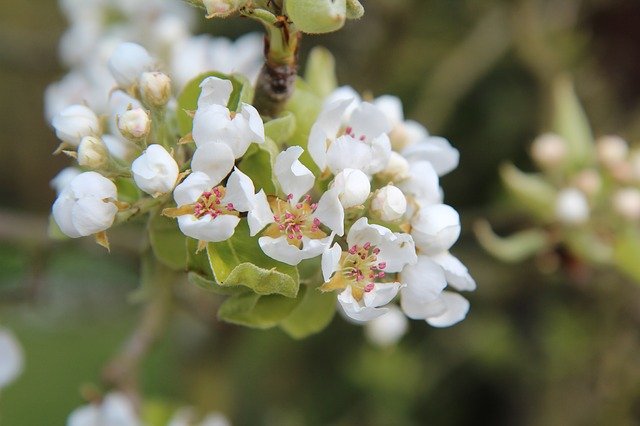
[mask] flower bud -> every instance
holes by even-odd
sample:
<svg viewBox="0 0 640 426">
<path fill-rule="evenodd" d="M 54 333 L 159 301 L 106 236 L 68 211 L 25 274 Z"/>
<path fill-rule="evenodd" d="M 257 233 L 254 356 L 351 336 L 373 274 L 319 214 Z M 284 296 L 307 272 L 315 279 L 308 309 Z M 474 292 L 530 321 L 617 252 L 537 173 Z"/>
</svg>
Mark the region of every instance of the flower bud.
<svg viewBox="0 0 640 426">
<path fill-rule="evenodd" d="M 607 167 L 614 167 L 624 161 L 628 154 L 628 143 L 618 136 L 605 136 L 600 138 L 599 138 L 596 144 L 597 155 L 600 162 Z"/>
<path fill-rule="evenodd" d="M 364 14 L 365 10 L 361 3 L 357 0 L 347 0 L 346 5 L 347 19 L 360 19 Z"/>
<path fill-rule="evenodd" d="M 640 190 L 633 188 L 624 188 L 615 192 L 613 196 L 613 206 L 616 212 L 628 220 L 636 220 L 640 219 Z"/>
<path fill-rule="evenodd" d="M 410 166 L 408 161 L 400 154 L 392 150 L 386 168 L 382 170 L 379 174 L 382 178 L 391 182 L 399 182 L 409 177 L 410 175 Z"/>
<path fill-rule="evenodd" d="M 225 17 L 237 11 L 247 3 L 247 0 L 201 0 L 207 12 L 207 18 Z"/>
<path fill-rule="evenodd" d="M 77 153 L 77 160 L 79 165 L 90 169 L 99 170 L 108 164 L 109 160 L 109 153 L 107 147 L 103 141 L 99 138 L 91 136 L 86 136 L 81 140 Z"/>
<path fill-rule="evenodd" d="M 580 172 L 574 177 L 574 184 L 576 188 L 577 188 L 589 196 L 593 196 L 599 192 L 602 186 L 602 179 L 600 175 L 597 170 L 592 169 L 588 169 Z"/>
<path fill-rule="evenodd" d="M 411 222 L 412 228 L 411 233 L 416 245 L 424 254 L 431 255 L 437 254 L 450 249 L 460 235 L 461 229 L 460 221 L 458 213 L 450 206 L 442 204 L 423 206 L 414 217 Z"/>
<path fill-rule="evenodd" d="M 566 224 L 573 225 L 583 224 L 588 221 L 590 212 L 588 201 L 584 193 L 575 188 L 565 188 L 557 195 L 555 210 L 557 219 Z"/>
<path fill-rule="evenodd" d="M 57 194 L 60 194 L 73 179 L 77 176 L 83 172 L 75 167 L 66 167 L 59 172 L 50 182 L 51 188 L 55 190 Z"/>
<path fill-rule="evenodd" d="M 120 87 L 124 88 L 128 88 L 136 83 L 143 72 L 153 70 L 155 62 L 146 49 L 139 45 L 134 43 L 122 43 L 115 49 L 108 62 L 108 67 L 112 75 Z"/>
<path fill-rule="evenodd" d="M 371 206 L 372 212 L 378 215 L 382 220 L 391 222 L 400 219 L 406 211 L 407 207 L 407 202 L 405 197 L 401 190 L 392 185 L 387 185 L 377 191 L 372 201 Z"/>
<path fill-rule="evenodd" d="M 567 143 L 563 138 L 555 134 L 548 133 L 540 136 L 535 139 L 531 147 L 531 156 L 538 165 L 544 168 L 553 168 L 562 164 L 567 156 Z"/>
<path fill-rule="evenodd" d="M 367 199 L 371 190 L 369 179 L 365 173 L 356 169 L 346 169 L 335 176 L 333 187 L 339 189 L 339 200 L 344 208 L 348 208 L 363 204 Z"/>
<path fill-rule="evenodd" d="M 117 122 L 118 128 L 123 136 L 127 139 L 133 141 L 139 141 L 144 139 L 150 132 L 151 121 L 146 111 L 141 108 L 135 108 L 127 111 L 120 116 L 117 117 Z"/>
<path fill-rule="evenodd" d="M 285 3 L 286 14 L 300 31 L 312 34 L 333 32 L 341 28 L 345 24 L 347 10 L 346 9 L 346 0 L 286 0 Z"/>
<path fill-rule="evenodd" d="M 146 149 L 144 153 L 133 162 L 131 168 L 134 180 L 137 186 L 143 191 L 151 195 L 163 194 L 172 191 L 179 176 L 179 169 L 177 164 L 173 157 L 167 152 L 165 148 L 157 144 L 152 144 Z"/>
<path fill-rule="evenodd" d="M 388 305 L 388 312 L 381 316 L 366 323 L 365 328 L 366 335 L 369 340 L 376 345 L 383 347 L 393 346 L 405 335 L 408 329 L 408 320 L 401 310 L 396 305 Z"/>
<path fill-rule="evenodd" d="M 101 132 L 99 119 L 93 111 L 84 105 L 72 105 L 65 108 L 57 115 L 52 119 L 52 124 L 55 129 L 57 137 L 63 141 L 74 146 L 78 146 L 83 137 L 88 136 L 99 136 Z"/>
<path fill-rule="evenodd" d="M 168 102 L 171 95 L 171 80 L 166 74 L 159 72 L 144 72 L 140 78 L 139 86 L 142 99 L 145 104 L 150 107 L 164 107 Z"/>
</svg>

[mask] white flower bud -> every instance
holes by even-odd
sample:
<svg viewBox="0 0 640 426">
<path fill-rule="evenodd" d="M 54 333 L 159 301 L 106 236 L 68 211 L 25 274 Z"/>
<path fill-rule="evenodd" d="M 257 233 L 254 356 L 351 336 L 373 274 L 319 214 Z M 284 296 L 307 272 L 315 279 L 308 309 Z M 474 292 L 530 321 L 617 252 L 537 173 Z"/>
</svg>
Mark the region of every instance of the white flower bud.
<svg viewBox="0 0 640 426">
<path fill-rule="evenodd" d="M 152 144 L 146 149 L 144 153 L 133 162 L 131 168 L 135 182 L 141 190 L 151 195 L 162 194 L 172 191 L 178 178 L 179 173 L 179 169 L 177 164 L 173 157 L 167 152 L 165 148 L 157 144 Z"/>
<path fill-rule="evenodd" d="M 376 345 L 383 347 L 387 347 L 395 345 L 406 333 L 408 329 L 408 320 L 401 310 L 396 305 L 387 305 L 388 312 L 381 316 L 370 321 L 365 324 L 365 332 L 368 339 Z"/>
<path fill-rule="evenodd" d="M 618 136 L 605 136 L 598 139 L 596 143 L 597 156 L 600 162 L 607 167 L 614 167 L 625 160 L 628 154 L 628 146 L 627 142 Z"/>
<path fill-rule="evenodd" d="M 99 136 L 101 132 L 99 119 L 93 111 L 84 105 L 72 105 L 65 108 L 57 115 L 52 119 L 52 124 L 55 129 L 57 137 L 63 141 L 74 146 L 78 146 L 83 137 L 88 136 Z"/>
<path fill-rule="evenodd" d="M 59 172 L 50 182 L 50 186 L 55 190 L 57 194 L 60 194 L 73 179 L 77 176 L 83 172 L 75 167 L 66 167 Z"/>
<path fill-rule="evenodd" d="M 152 70 L 155 66 L 155 62 L 146 49 L 139 45 L 134 43 L 122 43 L 115 49 L 108 62 L 108 67 L 112 75 L 120 87 L 124 88 L 128 88 L 136 83 L 143 72 Z"/>
<path fill-rule="evenodd" d="M 593 196 L 599 192 L 602 186 L 602 179 L 600 175 L 597 170 L 593 169 L 589 169 L 579 172 L 574 178 L 574 185 L 580 190 L 589 196 Z"/>
<path fill-rule="evenodd" d="M 339 200 L 344 208 L 348 208 L 363 204 L 366 201 L 370 194 L 371 189 L 369 179 L 365 173 L 356 169 L 346 169 L 336 175 L 334 180 L 333 187 L 339 189 Z"/>
<path fill-rule="evenodd" d="M 536 163 L 544 168 L 551 168 L 556 167 L 562 164 L 566 158 L 567 154 L 567 143 L 563 138 L 555 134 L 548 133 L 540 136 L 535 139 L 531 147 L 531 156 Z"/>
<path fill-rule="evenodd" d="M 320 33 L 326 33 L 338 30 L 344 26 L 347 11 L 345 0 L 286 0 L 285 5 L 287 15 L 293 22 L 300 31 L 313 34 Z"/>
<path fill-rule="evenodd" d="M 379 173 L 382 178 L 391 182 L 399 182 L 406 179 L 410 176 L 410 165 L 407 159 L 400 154 L 394 151 L 392 151 L 387 164 L 386 168 Z"/>
<path fill-rule="evenodd" d="M 616 212 L 625 218 L 631 220 L 636 220 L 640 219 L 640 190 L 633 188 L 624 188 L 615 192 L 613 196 L 613 206 Z"/>
<path fill-rule="evenodd" d="M 405 214 L 407 207 L 407 201 L 402 191 L 398 188 L 392 185 L 388 185 L 376 191 L 376 193 L 371 204 L 371 210 L 380 217 L 383 221 L 394 221 L 400 219 Z"/>
<path fill-rule="evenodd" d="M 589 220 L 590 211 L 588 201 L 584 193 L 575 188 L 565 188 L 557 195 L 555 210 L 557 218 L 563 223 L 572 225 L 582 224 Z"/>
<path fill-rule="evenodd" d="M 118 128 L 123 136 L 127 139 L 133 141 L 137 141 L 142 140 L 150 133 L 151 121 L 146 111 L 141 108 L 135 108 L 127 111 L 117 117 L 117 122 Z"/>
<path fill-rule="evenodd" d="M 145 104 L 151 107 L 161 107 L 167 104 L 171 95 L 171 79 L 166 74 L 159 72 L 144 72 L 140 78 L 139 86 L 142 99 Z"/>
<path fill-rule="evenodd" d="M 247 0 L 203 0 L 202 2 L 207 12 L 207 18 L 221 17 L 225 17 L 237 11 L 240 7 L 244 6 L 247 2 Z"/>
<path fill-rule="evenodd" d="M 91 136 L 86 136 L 81 140 L 77 153 L 77 161 L 80 166 L 96 170 L 100 169 L 107 165 L 109 161 L 109 153 L 107 147 L 103 141 L 99 138 Z"/>
<path fill-rule="evenodd" d="M 417 214 L 413 219 L 411 223 L 412 227 L 411 234 L 415 242 L 416 247 L 420 249 L 424 254 L 431 255 L 437 254 L 450 249 L 460 235 L 461 229 L 460 220 L 457 211 L 448 205 L 441 204 L 422 206 Z"/>
<path fill-rule="evenodd" d="M 24 359 L 22 348 L 11 332 L 5 328 L 0 328 L 0 389 L 12 382 L 20 375 L 23 369 Z"/>
</svg>

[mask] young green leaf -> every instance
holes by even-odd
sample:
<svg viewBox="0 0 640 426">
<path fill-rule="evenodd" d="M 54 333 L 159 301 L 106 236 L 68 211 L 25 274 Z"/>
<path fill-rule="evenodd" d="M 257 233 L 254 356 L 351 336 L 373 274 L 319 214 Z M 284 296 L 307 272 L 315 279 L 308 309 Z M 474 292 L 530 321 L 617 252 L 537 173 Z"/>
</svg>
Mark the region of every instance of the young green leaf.
<svg viewBox="0 0 640 426">
<path fill-rule="evenodd" d="M 308 287 L 304 287 L 301 291 L 301 301 L 290 314 L 279 325 L 287 334 L 296 339 L 301 339 L 318 332 L 324 329 L 332 320 L 336 310 L 336 298 L 334 293 L 325 293 L 321 292 L 316 288 Z"/>
<path fill-rule="evenodd" d="M 185 237 L 178 228 L 176 221 L 163 216 L 159 214 L 153 214 L 150 218 L 147 228 L 151 247 L 155 256 L 167 266 L 175 270 L 184 271 L 187 265 L 187 251 L 185 245 Z"/>
</svg>

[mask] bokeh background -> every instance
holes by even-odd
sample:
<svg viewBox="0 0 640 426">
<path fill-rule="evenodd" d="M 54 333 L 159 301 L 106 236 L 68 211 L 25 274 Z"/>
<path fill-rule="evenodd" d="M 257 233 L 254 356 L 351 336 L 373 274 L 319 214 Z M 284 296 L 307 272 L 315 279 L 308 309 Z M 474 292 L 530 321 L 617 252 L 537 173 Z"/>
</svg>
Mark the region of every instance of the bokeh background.
<svg viewBox="0 0 640 426">
<path fill-rule="evenodd" d="M 255 331 L 218 323 L 208 304 L 197 310 L 177 308 L 166 333 L 142 367 L 142 387 L 148 399 L 224 412 L 237 425 L 628 425 L 640 423 L 640 292 L 637 284 L 612 271 L 583 269 L 577 274 L 570 264 L 542 272 L 535 260 L 516 265 L 501 264 L 482 251 L 471 232 L 473 221 L 487 216 L 501 233 L 522 227 L 527 220 L 505 207 L 496 167 L 508 159 L 528 171 L 527 148 L 534 136 L 549 128 L 551 81 L 560 74 L 572 75 L 596 135 L 617 133 L 634 143 L 640 134 L 640 3 L 634 0 L 365 0 L 366 17 L 335 34 L 305 38 L 303 54 L 316 44 L 325 45 L 336 55 L 339 80 L 361 91 L 398 94 L 404 102 L 407 117 L 423 122 L 432 133 L 447 137 L 461 152 L 461 166 L 442 180 L 447 202 L 461 212 L 465 230 L 453 253 L 462 259 L 478 282 L 478 291 L 469 295 L 472 308 L 466 320 L 450 329 L 433 329 L 424 323 L 412 321 L 410 331 L 396 348 L 381 349 L 367 342 L 361 330 L 336 317 L 328 329 L 299 343 L 276 331 Z M 131 300 L 138 283 L 137 251 L 143 236 L 134 226 L 115 233 L 111 255 L 90 241 L 52 242 L 47 237 L 48 212 L 55 195 L 48 182 L 68 161 L 51 155 L 58 142 L 44 120 L 42 94 L 47 84 L 65 74 L 57 60 L 57 42 L 66 25 L 54 0 L 1 0 L 0 15 L 0 323 L 12 329 L 26 349 L 26 372 L 0 396 L 0 424 L 11 426 L 62 425 L 71 410 L 82 403 L 80 390 L 100 385 L 100 371 L 136 323 L 141 307 Z M 204 22 L 201 31 L 233 38 L 259 27 L 242 20 Z M 186 297 L 199 297 L 185 284 Z"/>
</svg>

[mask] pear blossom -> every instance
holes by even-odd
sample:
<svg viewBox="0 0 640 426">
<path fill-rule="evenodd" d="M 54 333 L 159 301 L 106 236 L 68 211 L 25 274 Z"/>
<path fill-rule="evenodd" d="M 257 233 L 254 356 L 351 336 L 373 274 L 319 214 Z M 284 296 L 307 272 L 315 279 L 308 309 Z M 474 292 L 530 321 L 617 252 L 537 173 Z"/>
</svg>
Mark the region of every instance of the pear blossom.
<svg viewBox="0 0 640 426">
<path fill-rule="evenodd" d="M 413 218 L 411 222 L 412 229 L 411 234 L 417 247 L 424 253 L 429 255 L 436 254 L 449 250 L 459 237 L 461 231 L 461 227 L 458 213 L 452 207 L 442 204 L 423 206 Z"/>
<path fill-rule="evenodd" d="M 389 303 L 405 285 L 400 282 L 384 282 L 387 273 L 396 273 L 402 271 L 406 266 L 417 263 L 414 241 L 409 234 L 395 233 L 382 226 L 369 224 L 367 218 L 363 217 L 357 220 L 352 226 L 347 236 L 348 249 L 344 251 L 337 243 L 323 253 L 322 262 L 322 271 L 325 282 L 321 288 L 322 291 L 342 290 L 337 299 L 346 315 L 357 321 L 369 321 L 386 313 L 389 309 L 382 307 Z"/>
<path fill-rule="evenodd" d="M 135 43 L 126 42 L 119 45 L 113 52 L 108 62 L 108 67 L 113 77 L 121 88 L 127 88 L 138 82 L 140 75 L 147 71 L 152 71 L 155 66 L 155 61 L 145 48 Z"/>
<path fill-rule="evenodd" d="M 113 392 L 105 396 L 103 400 L 99 402 L 89 404 L 75 409 L 69 416 L 67 420 L 67 426 L 142 426 L 142 422 L 138 417 L 132 403 L 123 393 Z"/>
<path fill-rule="evenodd" d="M 173 190 L 179 175 L 179 168 L 173 157 L 167 152 L 165 148 L 157 144 L 153 144 L 148 146 L 144 153 L 133 162 L 131 168 L 134 180 L 139 188 L 150 195 L 164 194 Z"/>
<path fill-rule="evenodd" d="M 443 291 L 440 299 L 444 307 L 442 313 L 438 316 L 426 318 L 426 320 L 431 326 L 440 328 L 452 326 L 461 321 L 465 318 L 469 310 L 470 304 L 467 299 L 457 293 L 448 291 Z"/>
<path fill-rule="evenodd" d="M 338 197 L 344 209 L 353 207 L 358 205 L 362 205 L 369 197 L 371 190 L 371 184 L 367 175 L 360 170 L 347 168 L 342 171 L 335 176 L 332 187 L 337 189 L 339 193 Z"/>
<path fill-rule="evenodd" d="M 153 107 L 161 107 L 167 104 L 171 96 L 171 80 L 169 76 L 160 72 L 145 72 L 140 75 L 139 85 L 141 96 L 146 105 Z"/>
<path fill-rule="evenodd" d="M 452 147 L 448 140 L 442 137 L 436 136 L 429 136 L 409 146 L 402 150 L 402 154 L 409 162 L 420 161 L 427 161 L 432 165 L 438 176 L 442 176 L 454 170 L 459 165 L 459 154 L 458 150 Z"/>
<path fill-rule="evenodd" d="M 531 147 L 531 156 L 541 167 L 552 168 L 561 165 L 565 160 L 568 154 L 568 145 L 566 140 L 557 134 L 547 133 L 537 137 L 534 141 Z"/>
<path fill-rule="evenodd" d="M 354 99 L 341 99 L 328 104 L 323 108 L 311 130 L 308 143 L 308 149 L 312 158 L 321 170 L 328 169 L 335 175 L 347 168 L 358 169 L 368 175 L 372 175 L 383 170 L 387 166 L 391 152 L 390 140 L 387 134 L 390 130 L 390 125 L 386 117 L 377 107 L 370 103 L 362 102 L 351 112 L 350 116 L 346 119 L 348 109 Z"/>
<path fill-rule="evenodd" d="M 132 108 L 116 116 L 117 124 L 120 133 L 127 139 L 133 141 L 143 140 L 149 134 L 151 126 L 151 120 L 147 112 L 141 108 Z"/>
<path fill-rule="evenodd" d="M 72 179 L 66 187 L 59 195 L 53 205 L 52 211 L 54 219 L 63 233 L 72 238 L 96 234 L 111 227 L 118 209 L 112 201 L 117 200 L 117 188 L 112 181 L 95 172 L 84 172 Z"/>
<path fill-rule="evenodd" d="M 213 141 L 227 144 L 231 149 L 236 159 L 244 155 L 251 143 L 265 143 L 264 124 L 258 112 L 252 105 L 241 103 L 239 112 L 232 112 L 226 107 L 233 89 L 231 81 L 214 77 L 207 77 L 200 85 L 202 90 L 198 102 L 198 108 L 194 117 L 192 135 L 197 147 Z"/>
<path fill-rule="evenodd" d="M 106 144 L 99 138 L 91 136 L 85 136 L 80 143 L 78 147 L 77 155 L 78 165 L 92 169 L 100 169 L 107 165 L 109 161 L 109 153 Z"/>
<path fill-rule="evenodd" d="M 12 332 L 5 328 L 0 328 L 0 389 L 5 387 L 15 380 L 21 373 L 23 369 L 24 357 L 22 349 L 19 343 L 14 336 Z"/>
<path fill-rule="evenodd" d="M 627 142 L 619 136 L 609 135 L 611 136 L 603 136 L 596 141 L 596 149 L 598 160 L 604 165 L 611 168 L 621 164 L 627 158 L 629 151 L 629 147 Z"/>
<path fill-rule="evenodd" d="M 577 225 L 582 224 L 588 221 L 590 214 L 590 209 L 588 201 L 584 193 L 575 188 L 565 188 L 558 193 L 556 200 L 555 212 L 558 219 L 562 222 L 571 225 Z"/>
<path fill-rule="evenodd" d="M 83 137 L 88 136 L 99 136 L 101 133 L 101 128 L 99 120 L 95 113 L 90 109 L 83 105 L 72 105 L 65 108 L 57 115 L 52 119 L 52 124 L 56 132 L 56 136 L 63 141 L 73 146 L 78 146 Z"/>
<path fill-rule="evenodd" d="M 256 235 L 267 226 L 258 242 L 263 252 L 275 260 L 295 266 L 303 260 L 321 255 L 330 246 L 335 233 L 341 236 L 344 232 L 344 209 L 339 198 L 339 188 L 333 188 L 323 193 L 318 202 L 314 203 L 308 193 L 316 182 L 313 173 L 298 160 L 304 150 L 298 146 L 293 146 L 278 155 L 275 162 L 274 175 L 287 199 L 273 198 L 269 201 L 263 193 L 256 196 L 253 202 L 253 208 L 249 213 L 248 218 L 251 236 Z M 320 227 L 325 226 L 333 232 L 327 235 Z"/>
<path fill-rule="evenodd" d="M 377 191 L 371 203 L 371 211 L 379 216 L 382 220 L 389 222 L 395 221 L 403 217 L 407 209 L 407 202 L 404 195 L 400 189 L 392 185 L 387 185 Z"/>
<path fill-rule="evenodd" d="M 365 334 L 369 341 L 380 347 L 387 347 L 395 345 L 408 331 L 408 322 L 406 317 L 401 310 L 392 304 L 388 306 L 389 311 L 381 316 L 377 317 L 365 324 Z"/>
</svg>

